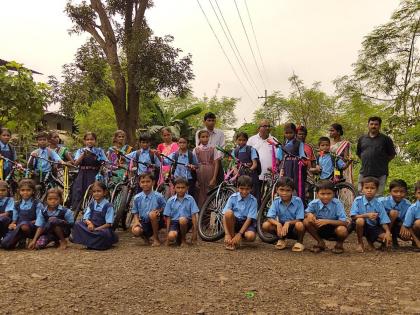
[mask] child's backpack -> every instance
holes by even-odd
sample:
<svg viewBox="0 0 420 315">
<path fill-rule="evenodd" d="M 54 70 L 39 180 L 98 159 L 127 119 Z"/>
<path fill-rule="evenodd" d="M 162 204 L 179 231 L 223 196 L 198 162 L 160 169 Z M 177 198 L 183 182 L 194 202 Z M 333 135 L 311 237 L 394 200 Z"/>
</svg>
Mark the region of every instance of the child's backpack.
<svg viewBox="0 0 420 315">
<path fill-rule="evenodd" d="M 260 161 L 259 154 L 257 150 L 255 150 L 257 154 L 257 166 L 256 171 L 257 175 L 260 175 L 262 171 L 261 163 Z M 251 155 L 252 146 L 247 145 L 245 146 L 246 150 L 246 153 L 249 158 L 250 161 L 252 161 L 251 157 L 252 153 Z M 236 147 L 234 151 L 234 157 L 238 159 L 240 147 Z"/>
<path fill-rule="evenodd" d="M 152 173 L 156 182 L 156 184 L 159 179 L 160 172 L 160 168 L 154 168 Z M 149 151 L 149 159 L 150 157 L 151 164 L 155 165 L 156 159 L 155 161 L 156 157 L 155 155 L 150 149 Z M 139 161 L 140 154 L 140 150 L 137 150 L 136 153 L 135 160 L 136 162 Z"/>
<path fill-rule="evenodd" d="M 171 175 L 174 176 L 175 171 L 177 167 L 177 163 L 179 158 L 179 151 L 178 151 L 176 152 L 175 152 L 173 160 L 176 162 L 172 164 L 171 171 Z M 188 164 L 193 164 L 193 154 L 189 149 L 188 152 Z M 197 180 L 197 174 L 195 170 L 190 170 L 193 182 Z"/>
</svg>

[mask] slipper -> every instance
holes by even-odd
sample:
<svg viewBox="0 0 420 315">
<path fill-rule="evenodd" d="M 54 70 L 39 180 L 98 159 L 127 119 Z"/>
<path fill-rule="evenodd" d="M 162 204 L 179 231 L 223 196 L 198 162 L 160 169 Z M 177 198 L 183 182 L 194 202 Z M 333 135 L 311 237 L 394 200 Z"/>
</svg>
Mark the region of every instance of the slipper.
<svg viewBox="0 0 420 315">
<path fill-rule="evenodd" d="M 332 250 L 333 253 L 336 254 L 340 254 L 344 253 L 344 249 L 342 248 L 340 248 L 334 247 Z"/>
<path fill-rule="evenodd" d="M 311 250 L 311 252 L 316 253 L 320 253 L 320 252 L 325 250 L 325 247 L 321 247 L 318 245 L 314 245 Z"/>
<path fill-rule="evenodd" d="M 225 249 L 228 250 L 235 250 L 235 246 L 230 244 L 226 244 L 228 245 L 225 245 Z"/>
<path fill-rule="evenodd" d="M 281 239 L 275 244 L 275 248 L 279 250 L 281 250 L 285 249 L 287 245 L 285 240 L 281 240 Z"/>
<path fill-rule="evenodd" d="M 296 242 L 292 248 L 292 252 L 303 252 L 305 248 L 304 245 L 298 242 Z"/>
</svg>

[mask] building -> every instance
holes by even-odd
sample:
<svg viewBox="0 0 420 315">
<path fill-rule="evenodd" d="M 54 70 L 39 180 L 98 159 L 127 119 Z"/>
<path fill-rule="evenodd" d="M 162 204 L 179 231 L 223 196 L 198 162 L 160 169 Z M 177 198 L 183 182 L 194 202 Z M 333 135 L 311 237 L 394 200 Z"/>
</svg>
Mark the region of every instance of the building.
<svg viewBox="0 0 420 315">
<path fill-rule="evenodd" d="M 45 130 L 51 130 L 64 131 L 70 134 L 74 133 L 75 131 L 74 121 L 71 119 L 65 116 L 55 112 L 45 112 L 42 119 L 42 124 Z"/>
</svg>

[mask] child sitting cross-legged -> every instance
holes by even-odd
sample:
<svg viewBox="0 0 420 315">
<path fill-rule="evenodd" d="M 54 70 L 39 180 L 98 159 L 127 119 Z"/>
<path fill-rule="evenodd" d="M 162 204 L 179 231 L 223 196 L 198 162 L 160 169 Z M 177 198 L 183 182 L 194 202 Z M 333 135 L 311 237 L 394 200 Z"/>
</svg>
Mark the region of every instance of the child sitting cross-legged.
<svg viewBox="0 0 420 315">
<path fill-rule="evenodd" d="M 403 226 L 408 229 L 410 233 L 412 238 L 413 246 L 415 246 L 416 251 L 420 251 L 420 180 L 415 185 L 415 196 L 417 201 L 413 204 L 410 207 L 407 211 L 404 221 Z"/>
<path fill-rule="evenodd" d="M 248 241 L 254 241 L 256 237 L 257 200 L 251 193 L 252 187 L 252 177 L 245 175 L 243 175 L 238 178 L 237 186 L 238 184 L 238 191 L 230 196 L 223 210 L 223 221 L 225 233 L 225 248 L 229 250 L 235 250 L 240 244 L 241 239 L 244 238 Z"/>
<path fill-rule="evenodd" d="M 336 244 L 332 251 L 333 253 L 340 254 L 344 252 L 343 244 L 348 235 L 347 224 L 348 226 L 347 219 L 343 204 L 336 198 L 334 198 L 334 184 L 329 180 L 321 180 L 316 184 L 317 199 L 310 202 L 306 210 L 306 216 L 304 223 L 306 229 L 317 242 L 313 247 L 311 251 L 317 253 L 324 251 L 326 247 L 325 240 L 335 240 Z"/>
<path fill-rule="evenodd" d="M 304 206 L 302 201 L 298 196 L 293 196 L 293 192 L 295 188 L 293 180 L 288 177 L 281 177 L 277 183 L 276 191 L 279 197 L 275 198 L 267 214 L 267 221 L 263 222 L 262 229 L 266 232 L 276 234 L 279 239 L 275 247 L 281 250 L 286 248 L 286 238 L 297 240 L 292 249 L 295 252 L 301 252 L 304 250 L 303 241 L 305 230 L 302 220 L 304 219 Z"/>
</svg>

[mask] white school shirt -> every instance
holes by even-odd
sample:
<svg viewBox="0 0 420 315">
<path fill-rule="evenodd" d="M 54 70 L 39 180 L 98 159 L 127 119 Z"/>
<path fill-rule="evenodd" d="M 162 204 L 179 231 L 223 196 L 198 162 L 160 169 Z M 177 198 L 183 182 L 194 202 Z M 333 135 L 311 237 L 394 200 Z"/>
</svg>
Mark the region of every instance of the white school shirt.
<svg viewBox="0 0 420 315">
<path fill-rule="evenodd" d="M 277 142 L 276 138 L 270 135 L 267 139 L 262 139 L 259 134 L 255 134 L 257 135 L 252 136 L 248 139 L 247 144 L 255 148 L 257 151 L 259 155 L 261 166 L 262 171 L 260 175 L 259 174 L 259 179 L 262 180 L 264 179 L 264 175 L 269 167 L 272 167 L 273 149 L 272 145 L 268 142 L 269 139 L 273 139 Z"/>
</svg>

